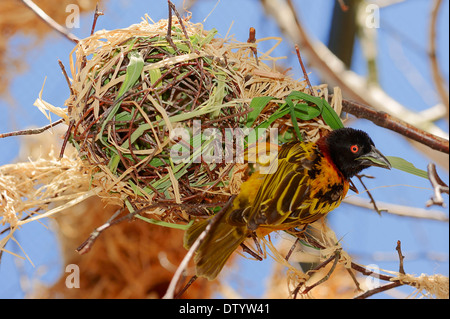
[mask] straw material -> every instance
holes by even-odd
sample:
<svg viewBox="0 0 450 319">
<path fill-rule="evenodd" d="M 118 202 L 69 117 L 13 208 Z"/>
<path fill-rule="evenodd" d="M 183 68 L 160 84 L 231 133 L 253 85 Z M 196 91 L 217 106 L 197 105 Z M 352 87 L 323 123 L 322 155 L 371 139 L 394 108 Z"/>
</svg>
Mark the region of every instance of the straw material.
<svg viewBox="0 0 450 319">
<path fill-rule="evenodd" d="M 211 214 L 206 205 L 221 205 L 233 194 L 237 194 L 242 183 L 249 175 L 248 163 L 197 163 L 192 160 L 187 163 L 172 163 L 167 155 L 175 142 L 170 133 L 176 128 L 186 128 L 192 133 L 195 119 L 217 129 L 244 127 L 252 98 L 263 96 L 274 97 L 254 120 L 253 127 L 265 122 L 292 91 L 306 91 L 306 82 L 295 80 L 276 69 L 277 58 L 270 57 L 271 51 L 254 56 L 252 49 L 261 41 L 276 40 L 275 48 L 282 39 L 276 38 L 259 39 L 254 43 L 240 42 L 232 38 L 218 39 L 214 30 L 204 31 L 202 24 L 193 24 L 187 18 L 182 22 L 172 19 L 172 45 L 166 41 L 168 19 L 154 23 L 147 17 L 140 23 L 121 30 L 99 31 L 78 43 L 71 54 L 71 94 L 66 103 L 66 108 L 56 107 L 39 97 L 35 104 L 47 117 L 51 112 L 66 120 L 68 127 L 66 136 L 75 148 L 66 147 L 63 159 L 58 160 L 54 153 L 48 158 L 0 167 L 1 223 L 10 225 L 10 232 L 0 243 L 2 251 L 8 240 L 15 240 L 13 235 L 23 224 L 51 216 L 57 218 L 66 263 L 76 263 L 89 279 L 81 284 L 84 289 L 66 290 L 63 277 L 52 289 L 41 292 L 42 296 L 84 298 L 106 297 L 117 298 L 133 298 L 159 297 L 174 269 L 167 269 L 169 264 L 177 265 L 185 252 L 182 246 L 182 231 L 138 221 L 118 224 L 106 230 L 95 243 L 91 252 L 82 258 L 69 253 L 83 242 L 91 232 L 109 219 L 118 208 L 126 207 L 131 211 L 153 204 L 159 204 L 144 214 L 152 219 L 184 227 L 197 216 Z M 298 125 L 308 140 L 316 140 L 329 128 L 320 117 L 307 121 L 299 121 Z M 288 114 L 271 124 L 282 132 L 294 131 Z M 209 291 L 200 280 L 200 290 L 193 289 L 189 297 L 208 297 Z M 313 87 L 315 95 L 327 98 L 327 86 Z M 332 106 L 336 111 L 340 110 L 339 90 L 335 89 Z M 129 79 L 137 69 L 137 81 L 129 87 Z M 276 252 L 267 242 L 276 260 L 281 261 Z M 185 31 L 191 42 L 186 43 Z"/>
<path fill-rule="evenodd" d="M 256 125 L 266 120 L 278 107 L 277 101 L 282 101 L 292 90 L 305 91 L 305 81 L 297 81 L 258 61 L 265 61 L 272 65 L 277 60 L 266 53 L 255 59 L 251 50 L 256 44 L 238 42 L 233 39 L 217 39 L 214 30 L 204 31 L 202 25 L 173 19 L 172 45 L 166 39 L 168 19 L 154 23 L 147 17 L 141 23 L 122 30 L 98 31 L 92 36 L 79 42 L 71 54 L 72 94 L 66 103 L 67 109 L 57 108 L 39 98 L 35 103 L 43 112 L 50 111 L 66 119 L 72 130 L 68 133 L 86 164 L 96 168 L 91 186 L 101 188 L 100 197 L 116 197 L 115 201 L 131 203 L 135 210 L 151 204 L 157 199 L 179 204 L 183 202 L 201 203 L 207 201 L 223 202 L 224 198 L 216 195 L 230 196 L 230 182 L 237 167 L 231 163 L 195 163 L 195 150 L 187 164 L 173 164 L 168 159 L 171 148 L 175 142 L 171 135 L 175 127 L 188 129 L 192 134 L 196 119 L 218 130 L 242 127 L 248 105 L 255 96 L 272 96 L 275 100 L 267 106 L 253 124 Z M 321 131 L 329 129 L 321 119 L 299 123 L 310 140 L 318 139 Z M 172 223 L 187 223 L 188 217 L 184 212 L 155 209 L 152 214 Z M 138 84 L 128 90 L 127 78 L 133 71 L 138 73 Z M 289 116 L 278 120 L 274 125 L 290 126 Z M 327 95 L 326 87 L 315 88 L 318 95 Z M 191 48 L 187 46 L 186 35 L 191 39 Z M 232 185 L 232 191 L 236 193 L 239 185 Z M 138 64 L 139 59 L 144 60 L 139 69 Z M 208 143 L 203 141 L 202 148 Z M 258 41 L 277 39 L 271 38 Z"/>
</svg>

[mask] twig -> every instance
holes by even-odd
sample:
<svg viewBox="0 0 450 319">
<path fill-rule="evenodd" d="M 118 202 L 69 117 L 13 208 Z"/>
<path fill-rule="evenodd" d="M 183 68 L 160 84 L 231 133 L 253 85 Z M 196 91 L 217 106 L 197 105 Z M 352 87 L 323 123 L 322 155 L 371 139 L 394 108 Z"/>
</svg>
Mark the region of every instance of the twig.
<svg viewBox="0 0 450 319">
<path fill-rule="evenodd" d="M 291 247 L 285 258 L 286 261 L 289 261 L 289 259 L 293 252 L 297 243 L 301 240 L 297 237 L 294 243 Z"/>
<path fill-rule="evenodd" d="M 59 159 L 62 159 L 65 151 L 66 146 L 72 132 L 73 127 L 75 123 L 75 120 L 71 120 L 69 123 L 69 125 L 64 137 L 64 138 L 60 152 L 59 157 Z"/>
<path fill-rule="evenodd" d="M 356 278 L 355 274 L 353 272 L 350 268 L 345 268 L 348 273 L 353 281 L 356 287 L 357 291 L 362 291 L 362 290 L 358 281 Z"/>
<path fill-rule="evenodd" d="M 175 299 L 179 299 L 184 293 L 193 283 L 198 277 L 199 276 L 195 275 L 193 276 L 192 276 L 188 283 L 182 288 L 184 289 L 181 289 L 175 297 Z"/>
<path fill-rule="evenodd" d="M 71 83 L 64 66 L 61 60 L 58 59 L 58 63 L 60 67 L 68 85 L 71 95 L 73 95 L 73 90 L 71 86 Z M 68 114 L 69 113 L 70 115 L 71 108 L 71 104 L 69 104 Z"/>
<path fill-rule="evenodd" d="M 365 184 L 362 180 L 363 177 L 372 178 L 374 177 L 370 176 L 362 174 L 363 175 L 356 175 L 356 176 L 359 180 L 362 185 L 366 191 L 370 199 L 370 203 L 374 204 L 373 205 L 373 207 L 378 214 L 381 215 L 381 211 L 378 207 L 375 201 L 375 200 L 370 192 L 367 188 Z"/>
<path fill-rule="evenodd" d="M 351 267 L 355 270 L 367 276 L 371 276 L 386 281 L 390 281 L 390 283 L 369 290 L 355 297 L 354 299 L 364 299 L 369 297 L 375 294 L 389 290 L 406 284 L 414 287 L 416 283 L 401 282 L 403 281 L 398 280 L 394 277 L 386 275 L 378 274 L 352 262 Z M 404 257 L 401 250 L 401 243 L 399 239 L 397 242 L 396 249 L 398 253 L 399 257 L 399 273 L 403 275 L 405 274 L 403 263 Z"/>
<path fill-rule="evenodd" d="M 176 45 L 174 43 L 172 39 L 171 33 L 172 29 L 172 8 L 171 4 L 174 5 L 169 1 L 171 0 L 168 0 L 168 24 L 167 29 L 166 40 L 175 51 L 176 53 L 178 50 L 178 49 Z"/>
<path fill-rule="evenodd" d="M 45 13 L 44 11 L 31 0 L 22 0 L 23 3 L 27 6 L 36 14 L 46 23 L 53 29 L 60 33 L 72 42 L 77 43 L 79 42 L 79 38 L 75 36 L 75 35 L 71 33 L 65 28 L 59 24 Z"/>
<path fill-rule="evenodd" d="M 93 35 L 95 31 L 96 24 L 99 16 L 105 15 L 104 14 L 103 12 L 98 10 L 98 4 L 97 2 L 94 15 L 93 24 L 92 23 L 91 33 L 89 34 Z"/>
<path fill-rule="evenodd" d="M 392 282 L 367 291 L 355 297 L 354 299 L 365 299 L 369 297 L 378 293 L 386 291 L 403 285 L 401 282 L 397 281 L 396 282 Z"/>
<path fill-rule="evenodd" d="M 320 280 L 310 286 L 304 288 L 306 289 L 300 293 L 305 294 L 307 294 L 310 290 L 328 280 L 332 273 L 334 271 L 338 261 L 339 261 L 341 249 L 336 249 L 333 255 L 318 265 L 313 269 L 310 270 L 305 274 L 308 275 L 311 273 L 315 272 L 329 264 L 333 259 L 335 261 L 334 262 L 329 272 Z M 306 282 L 302 282 L 294 289 L 293 294 L 293 299 L 296 299 L 297 295 L 299 292 L 301 288 L 305 283 Z"/>
<path fill-rule="evenodd" d="M 388 95 L 379 87 L 375 85 L 367 86 L 364 78 L 351 71 L 347 70 L 344 64 L 319 41 L 313 41 L 301 23 L 294 6 L 291 0 L 284 1 L 280 0 L 260 0 L 265 9 L 268 14 L 273 15 L 281 29 L 292 43 L 298 43 L 302 48 L 302 52 L 307 55 L 309 63 L 320 72 L 323 77 L 329 82 L 340 87 L 345 95 L 354 100 L 360 101 L 367 105 L 371 105 L 378 110 L 385 111 L 396 116 L 401 116 L 408 123 L 415 126 L 427 125 L 427 130 L 435 135 L 447 137 L 449 135 L 433 123 L 425 122 L 421 116 L 405 107 L 393 99 Z"/>
<path fill-rule="evenodd" d="M 85 241 L 75 250 L 80 254 L 84 254 L 88 252 L 89 252 L 93 245 L 96 240 L 103 231 L 111 226 L 131 217 L 129 213 L 125 216 L 116 220 L 114 220 L 123 210 L 124 209 L 119 209 L 109 218 L 107 222 L 93 231 L 86 241 Z"/>
<path fill-rule="evenodd" d="M 334 271 L 336 267 L 339 260 L 340 256 L 341 249 L 337 249 L 334 253 L 334 255 L 329 258 L 330 261 L 334 259 L 334 261 L 332 266 L 327 274 L 327 275 L 317 282 L 310 286 L 306 287 L 302 294 L 306 294 L 315 287 L 323 283 L 329 279 Z M 322 267 L 329 263 L 327 261 L 327 263 L 322 266 Z"/>
<path fill-rule="evenodd" d="M 295 48 L 296 52 L 301 68 L 305 79 L 308 85 L 311 97 L 312 96 L 314 96 L 314 91 L 313 91 L 311 83 L 302 59 L 301 56 L 299 48 L 299 47 L 296 43 Z"/>
<path fill-rule="evenodd" d="M 211 229 L 213 229 L 216 224 L 220 221 L 221 217 L 225 214 L 227 210 L 231 205 L 235 197 L 236 196 L 232 196 L 225 206 L 216 214 L 214 216 L 204 230 L 195 241 L 183 259 L 176 271 L 163 298 L 164 299 L 173 299 L 175 294 L 175 290 L 177 286 L 179 280 L 182 274 L 185 270 L 189 262 L 198 248 L 205 238 Z"/>
<path fill-rule="evenodd" d="M 0 138 L 3 138 L 13 136 L 28 135 L 32 135 L 39 134 L 55 126 L 64 122 L 64 119 L 59 119 L 59 120 L 40 128 L 34 129 L 29 129 L 17 131 L 6 133 L 0 133 Z"/>
<path fill-rule="evenodd" d="M 177 53 L 178 49 L 171 38 L 171 33 L 172 17 L 173 13 L 171 12 L 174 12 L 178 19 L 183 32 L 186 39 L 187 40 L 182 42 L 184 42 L 188 45 L 191 51 L 194 51 L 193 47 L 188 35 L 185 27 L 183 23 L 182 18 L 178 11 L 177 10 L 175 5 L 169 0 L 168 0 L 169 16 L 168 27 L 168 31 L 166 37 L 166 38 L 170 45 L 174 48 Z"/>
<path fill-rule="evenodd" d="M 438 151 L 449 154 L 449 141 L 445 139 L 427 132 L 383 111 L 378 111 L 368 105 L 355 101 L 343 99 L 342 104 L 342 110 L 355 116 L 358 118 L 363 118 L 371 121 L 378 126 L 386 128 L 418 142 Z"/>
<path fill-rule="evenodd" d="M 128 220 L 135 216 L 143 213 L 154 208 L 161 207 L 173 207 L 194 208 L 210 206 L 215 206 L 218 204 L 193 204 L 181 203 L 179 204 L 174 202 L 160 201 L 162 202 L 155 203 L 136 210 L 123 216 L 114 220 L 115 217 L 125 209 L 123 207 L 117 212 L 105 223 L 99 227 L 94 230 L 89 236 L 76 250 L 78 253 L 83 254 L 87 253 L 92 247 L 94 243 L 101 233 L 107 229 L 112 226 L 120 223 L 124 221 L 124 220 Z"/>
<path fill-rule="evenodd" d="M 403 205 L 389 203 L 377 201 L 377 205 L 382 209 L 383 213 L 387 213 L 404 217 L 409 217 L 423 219 L 434 220 L 444 222 L 449 222 L 448 216 L 444 212 L 437 210 L 432 210 Z M 370 209 L 373 209 L 373 205 L 370 201 L 357 196 L 349 196 L 344 199 L 343 202 L 349 204 Z"/>
<path fill-rule="evenodd" d="M 432 7 L 430 22 L 429 31 L 429 51 L 428 53 L 430 61 L 433 80 L 436 86 L 436 89 L 440 97 L 441 101 L 445 106 L 447 111 L 447 116 L 449 111 L 449 97 L 444 80 L 441 74 L 438 63 L 437 59 L 436 48 L 436 30 L 438 13 L 442 3 L 442 0 L 435 0 Z"/>
<path fill-rule="evenodd" d="M 256 41 L 256 30 L 252 27 L 250 27 L 249 32 L 249 39 L 248 37 L 247 43 L 252 43 L 253 45 Z M 251 50 L 255 58 L 256 62 L 256 63 L 259 67 L 259 61 L 257 53 L 257 48 L 255 47 L 250 47 Z"/>
<path fill-rule="evenodd" d="M 401 246 L 401 242 L 399 239 L 397 242 L 396 249 L 398 253 L 399 259 L 399 273 L 404 275 L 405 274 L 404 265 L 404 257 L 402 253 Z"/>
<path fill-rule="evenodd" d="M 427 167 L 428 177 L 432 186 L 434 191 L 434 195 L 426 204 L 427 207 L 434 205 L 445 207 L 444 198 L 443 200 L 442 193 L 446 193 L 449 194 L 449 186 L 444 183 L 438 175 L 436 169 L 436 167 L 434 163 L 429 163 Z"/>
<path fill-rule="evenodd" d="M 378 273 L 375 272 L 353 262 L 351 262 L 351 268 L 360 273 L 366 276 L 374 277 L 375 278 L 386 281 L 390 281 L 395 278 L 391 276 Z"/>
</svg>

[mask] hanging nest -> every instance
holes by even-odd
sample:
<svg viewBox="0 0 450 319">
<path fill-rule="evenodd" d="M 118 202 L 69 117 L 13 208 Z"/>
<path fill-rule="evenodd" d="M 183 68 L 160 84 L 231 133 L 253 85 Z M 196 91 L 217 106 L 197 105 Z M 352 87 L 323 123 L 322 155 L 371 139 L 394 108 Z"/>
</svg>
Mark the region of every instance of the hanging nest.
<svg viewBox="0 0 450 319">
<path fill-rule="evenodd" d="M 218 38 L 216 30 L 204 31 L 202 24 L 193 24 L 187 19 L 181 21 L 175 18 L 154 23 L 147 17 L 141 23 L 122 30 L 100 31 L 78 43 L 71 55 L 72 93 L 67 102 L 67 114 L 62 114 L 69 125 L 67 136 L 87 165 L 96 168 L 91 184 L 102 187 L 102 195 L 110 201 L 125 203 L 131 212 L 156 203 L 164 203 L 150 210 L 154 218 L 175 224 L 188 222 L 187 206 L 190 214 L 201 214 L 198 204 L 223 203 L 232 193 L 236 193 L 246 176 L 245 165 L 223 160 L 204 161 L 204 157 L 218 151 L 211 144 L 213 138 L 197 133 L 207 130 L 226 136 L 227 132 L 248 126 L 253 98 L 264 96 L 273 98 L 252 121 L 252 127 L 258 126 L 276 112 L 284 98 L 293 91 L 305 91 L 305 81 L 296 81 L 259 61 L 277 61 L 266 54 L 259 57 L 255 55 L 257 43 L 241 42 Z M 328 129 L 318 117 L 300 124 L 311 140 L 318 137 L 321 129 Z M 287 138 L 293 138 L 290 115 L 277 117 L 273 125 L 281 127 Z M 189 154 L 180 162 L 173 162 L 173 154 Z M 180 130 L 188 135 L 188 139 L 181 139 Z"/>
<path fill-rule="evenodd" d="M 247 161 L 236 163 L 235 159 L 240 155 L 235 146 L 231 152 L 213 160 L 205 160 L 206 156 L 216 155 L 217 148 L 226 150 L 227 134 L 240 130 L 256 128 L 277 128 L 279 144 L 301 138 L 314 141 L 330 129 L 317 103 L 328 100 L 326 85 L 307 89 L 307 81 L 294 79 L 277 69 L 278 59 L 269 55 L 282 40 L 275 37 L 241 42 L 229 37 L 220 38 L 215 30 L 204 30 L 203 25 L 176 18 L 154 22 L 146 16 L 142 22 L 124 29 L 97 32 L 78 43 L 70 55 L 71 95 L 66 102 L 67 108 L 57 108 L 39 97 L 35 104 L 49 117 L 49 111 L 63 118 L 68 126 L 65 139 L 75 147 L 82 165 L 72 179 L 79 175 L 87 189 L 84 194 L 65 192 L 65 197 L 71 202 L 50 209 L 40 216 L 45 217 L 99 194 L 107 204 L 125 208 L 130 212 L 138 212 L 137 217 L 154 224 L 186 230 L 191 219 L 212 214 L 225 204 L 232 194 L 236 194 L 252 169 L 258 169 L 258 161 L 251 163 Z M 257 52 L 257 44 L 262 41 L 274 41 L 275 45 L 266 53 Z M 340 92 L 335 89 L 332 107 L 340 113 Z M 248 154 L 253 145 L 246 140 L 243 151 Z M 70 220 L 62 215 L 59 223 Z M 188 154 L 179 160 L 175 160 L 179 154 Z M 18 226 L 35 218 L 17 222 Z M 270 135 L 262 135 L 270 143 Z M 100 225 L 92 225 L 91 232 Z M 177 247 L 182 248 L 181 238 Z M 293 122 L 292 113 L 297 116 Z"/>
<path fill-rule="evenodd" d="M 158 225 L 186 229 L 188 223 L 198 215 L 213 214 L 215 208 L 223 205 L 248 176 L 249 166 L 258 166 L 258 162 L 252 164 L 221 160 L 205 161 L 203 156 L 214 154 L 214 134 L 206 136 L 195 132 L 211 129 L 225 137 L 228 132 L 245 128 L 277 128 L 280 143 L 302 138 L 313 142 L 332 126 L 333 112 L 340 113 L 340 91 L 335 89 L 331 106 L 322 104 L 329 99 L 326 85 L 307 89 L 306 81 L 293 79 L 277 69 L 277 59 L 269 55 L 282 40 L 278 37 L 240 42 L 230 38 L 218 38 L 216 30 L 205 31 L 201 24 L 193 24 L 188 20 L 171 19 L 154 22 L 147 17 L 141 23 L 122 30 L 99 31 L 78 43 L 71 54 L 71 94 L 64 108 L 55 107 L 39 98 L 35 103 L 48 117 L 50 112 L 62 117 L 69 126 L 64 138 L 77 149 L 77 158 L 68 155 L 61 160 L 54 158 L 0 167 L 0 223 L 9 223 L 9 234 L 0 241 L 0 250 L 23 224 L 54 215 L 83 201 L 88 208 L 79 213 L 70 210 L 58 216 L 60 226 L 73 235 L 64 244 L 65 253 L 119 207 L 134 211 L 150 214 L 145 220 Z M 176 266 L 183 251 L 181 233 L 140 222 L 123 223 L 112 230 L 87 258 L 65 256 L 67 262 L 81 265 L 89 282 L 83 283 L 84 290 L 73 291 L 72 297 L 162 297 L 175 269 L 162 265 L 161 257 L 154 258 L 158 247 Z M 287 279 L 291 289 L 303 289 L 310 276 L 289 265 L 269 238 L 261 238 L 265 252 L 289 269 Z M 341 249 L 333 232 L 321 230 L 317 238 L 323 247 L 320 259 L 328 258 Z M 210 296 L 210 287 L 198 281 L 197 290 L 193 289 L 188 297 Z M 67 294 L 65 279 L 61 279 L 46 295 L 59 297 L 62 291 Z M 257 43 L 275 39 L 275 46 L 266 53 L 257 52 Z M 342 250 L 338 261 L 346 267 L 352 260 Z M 95 199 L 99 194 L 110 207 L 106 208 Z M 425 290 L 437 278 L 422 281 Z M 175 161 L 173 155 L 188 154 L 180 161 Z M 238 157 L 237 150 L 233 147 L 232 158 Z M 245 152 L 250 150 L 251 144 L 245 144 Z M 411 278 L 404 277 L 405 282 L 413 282 Z M 190 136 L 186 140 L 180 130 Z M 227 139 L 219 139 L 221 147 Z M 448 288 L 443 293 L 448 299 Z"/>
</svg>

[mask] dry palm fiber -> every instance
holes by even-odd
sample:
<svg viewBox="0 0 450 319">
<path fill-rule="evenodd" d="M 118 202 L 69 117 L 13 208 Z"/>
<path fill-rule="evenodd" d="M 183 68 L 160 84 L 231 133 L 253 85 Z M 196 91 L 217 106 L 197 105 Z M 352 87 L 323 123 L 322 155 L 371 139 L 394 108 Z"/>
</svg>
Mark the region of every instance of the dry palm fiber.
<svg viewBox="0 0 450 319">
<path fill-rule="evenodd" d="M 40 43 L 44 36 L 53 31 L 46 23 L 39 18 L 36 14 L 20 1 L 12 0 L 2 0 L 0 3 L 0 68 L 2 71 L 0 74 L 0 94 L 6 93 L 8 87 L 9 79 L 18 72 L 23 71 L 25 61 L 24 57 L 25 53 L 30 47 L 34 47 Z M 61 1 L 47 0 L 35 0 L 34 3 L 38 6 L 59 24 L 64 25 L 69 13 L 65 11 L 69 4 L 76 5 L 81 14 L 87 12 L 94 10 L 98 0 L 65 0 Z M 10 45 L 10 39 L 17 34 L 29 35 L 36 38 L 32 44 L 21 47 L 22 52 L 11 52 Z"/>
</svg>

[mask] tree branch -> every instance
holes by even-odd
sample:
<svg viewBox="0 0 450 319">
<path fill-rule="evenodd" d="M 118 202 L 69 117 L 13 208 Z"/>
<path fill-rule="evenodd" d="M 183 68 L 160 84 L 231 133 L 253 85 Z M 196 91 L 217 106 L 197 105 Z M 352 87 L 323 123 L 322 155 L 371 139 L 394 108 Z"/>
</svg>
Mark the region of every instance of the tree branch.
<svg viewBox="0 0 450 319">
<path fill-rule="evenodd" d="M 73 34 L 71 33 L 65 28 L 59 24 L 45 13 L 44 11 L 31 0 L 22 0 L 23 3 L 28 7 L 37 15 L 47 24 L 53 29 L 55 30 L 71 41 L 75 43 L 79 43 L 79 38 Z"/>
<path fill-rule="evenodd" d="M 444 222 L 449 222 L 449 218 L 444 212 L 437 210 L 432 210 L 420 208 L 389 203 L 377 201 L 378 208 L 385 213 L 406 217 L 418 218 L 423 219 L 434 220 Z M 349 196 L 344 199 L 343 202 L 349 204 L 369 209 L 373 209 L 373 205 L 370 201 L 357 196 Z"/>
<path fill-rule="evenodd" d="M 446 88 L 444 80 L 440 72 L 439 64 L 438 64 L 436 51 L 436 29 L 438 13 L 442 3 L 442 0 L 435 0 L 432 8 L 430 21 L 429 32 L 429 56 L 431 67 L 432 77 L 435 84 L 436 85 L 436 89 L 440 97 L 441 101 L 445 106 L 447 111 L 447 118 L 448 120 L 449 104 L 449 97 L 448 92 Z"/>
<path fill-rule="evenodd" d="M 371 107 L 360 102 L 342 99 L 342 111 L 349 113 L 359 118 L 363 118 L 369 120 L 378 126 L 386 128 L 434 149 L 444 153 L 449 154 L 449 142 L 448 140 L 432 134 L 414 126 L 402 120 L 383 111 L 378 111 Z M 331 100 L 332 95 L 330 97 Z"/>
<path fill-rule="evenodd" d="M 427 202 L 426 206 L 428 207 L 432 205 L 438 205 L 444 207 L 446 206 L 442 197 L 442 193 L 450 194 L 449 193 L 449 189 L 448 185 L 445 184 L 438 175 L 436 169 L 435 164 L 431 163 L 427 166 L 428 175 L 429 179 L 434 190 L 434 196 Z"/>
</svg>

